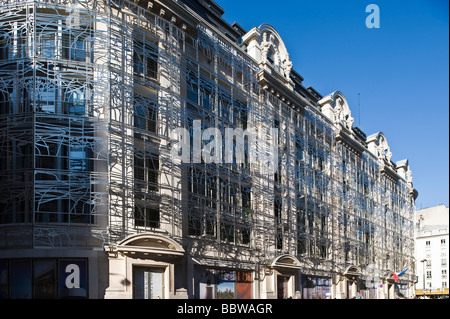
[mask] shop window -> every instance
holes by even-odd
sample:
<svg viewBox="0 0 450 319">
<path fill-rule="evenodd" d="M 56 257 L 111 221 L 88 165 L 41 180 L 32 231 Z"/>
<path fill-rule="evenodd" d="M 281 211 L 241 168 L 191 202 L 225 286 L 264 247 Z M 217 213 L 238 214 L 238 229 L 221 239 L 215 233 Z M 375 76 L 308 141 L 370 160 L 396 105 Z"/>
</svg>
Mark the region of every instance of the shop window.
<svg viewBox="0 0 450 319">
<path fill-rule="evenodd" d="M 215 269 L 211 269 L 197 268 L 195 276 L 196 286 L 197 287 L 195 293 L 196 297 L 202 299 L 252 299 L 252 272 L 250 271 Z"/>
<path fill-rule="evenodd" d="M 43 299 L 68 298 L 73 299 L 88 298 L 88 294 L 87 259 L 40 259 L 24 259 L 0 260 L 0 299 Z"/>
<path fill-rule="evenodd" d="M 302 280 L 303 294 L 302 299 L 326 299 L 330 297 L 330 279 L 325 277 L 302 276 Z"/>
<path fill-rule="evenodd" d="M 8 299 L 9 295 L 8 286 L 8 279 L 9 275 L 8 262 L 7 260 L 0 260 L 0 299 Z"/>
<path fill-rule="evenodd" d="M 57 297 L 56 280 L 57 280 L 56 273 L 56 260 L 36 260 L 34 263 L 34 299 L 54 299 Z"/>
<path fill-rule="evenodd" d="M 217 299 L 250 299 L 251 297 L 252 280 L 251 279 L 251 272 L 242 271 L 238 271 L 218 270 L 217 273 L 218 277 L 217 292 Z"/>
<path fill-rule="evenodd" d="M 10 262 L 10 266 L 9 270 L 10 274 L 10 294 L 9 298 L 14 299 L 32 299 L 32 264 L 30 260 L 14 260 Z"/>
</svg>

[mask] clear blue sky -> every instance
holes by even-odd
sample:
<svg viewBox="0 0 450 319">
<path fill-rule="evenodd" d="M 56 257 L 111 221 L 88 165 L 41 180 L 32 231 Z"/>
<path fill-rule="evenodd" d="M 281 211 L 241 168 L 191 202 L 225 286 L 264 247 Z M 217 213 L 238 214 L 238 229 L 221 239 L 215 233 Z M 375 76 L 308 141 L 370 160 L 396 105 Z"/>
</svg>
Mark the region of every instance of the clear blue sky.
<svg viewBox="0 0 450 319">
<path fill-rule="evenodd" d="M 449 0 L 390 1 L 386 0 L 348 0 L 344 1 L 322 0 L 311 1 L 293 0 L 215 0 L 225 10 L 224 19 L 230 23 L 235 21 L 248 31 L 253 27 L 265 23 L 272 25 L 282 37 L 292 60 L 294 69 L 305 78 L 303 85 L 313 87 L 324 96 L 338 89 L 343 93 L 349 103 L 355 122 L 368 135 L 381 131 L 385 134 L 393 155 L 393 162 L 408 158 L 413 174 L 413 183 L 419 194 L 416 204 L 417 209 L 443 204 L 449 206 Z M 368 29 L 364 21 L 369 14 L 365 12 L 366 5 L 377 4 L 380 10 L 380 29 Z M 360 113 L 358 106 L 358 93 L 360 93 Z"/>
</svg>

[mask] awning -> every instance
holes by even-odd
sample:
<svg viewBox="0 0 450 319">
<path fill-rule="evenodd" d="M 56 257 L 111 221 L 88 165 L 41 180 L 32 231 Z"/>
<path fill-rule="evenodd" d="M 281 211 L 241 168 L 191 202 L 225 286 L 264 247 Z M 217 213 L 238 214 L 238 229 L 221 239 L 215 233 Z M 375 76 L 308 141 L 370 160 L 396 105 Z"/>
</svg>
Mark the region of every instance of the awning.
<svg viewBox="0 0 450 319">
<path fill-rule="evenodd" d="M 425 295 L 449 295 L 449 288 L 445 288 L 447 289 L 426 289 Z M 424 295 L 423 289 L 416 289 L 415 291 L 415 295 L 420 296 Z"/>
</svg>

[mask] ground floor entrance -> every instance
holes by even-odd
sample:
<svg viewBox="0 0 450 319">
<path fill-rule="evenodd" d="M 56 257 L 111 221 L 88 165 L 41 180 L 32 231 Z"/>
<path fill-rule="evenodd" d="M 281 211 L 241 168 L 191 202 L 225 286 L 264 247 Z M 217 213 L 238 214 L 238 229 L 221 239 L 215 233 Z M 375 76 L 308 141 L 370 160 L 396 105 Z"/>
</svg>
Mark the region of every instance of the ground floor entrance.
<svg viewBox="0 0 450 319">
<path fill-rule="evenodd" d="M 164 276 L 163 278 L 164 269 L 160 268 L 152 268 L 136 266 L 137 267 L 133 267 L 133 299 L 164 299 Z"/>
<path fill-rule="evenodd" d="M 290 296 L 287 295 L 289 294 L 288 285 L 290 278 L 291 277 L 280 275 L 278 275 L 277 278 L 277 298 L 280 299 L 286 299 Z"/>
</svg>

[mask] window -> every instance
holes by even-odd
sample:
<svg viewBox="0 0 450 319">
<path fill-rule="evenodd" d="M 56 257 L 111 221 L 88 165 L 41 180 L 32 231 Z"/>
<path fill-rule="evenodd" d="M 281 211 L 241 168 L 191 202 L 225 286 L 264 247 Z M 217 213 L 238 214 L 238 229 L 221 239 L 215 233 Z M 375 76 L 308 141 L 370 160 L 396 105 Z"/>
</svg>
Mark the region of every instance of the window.
<svg viewBox="0 0 450 319">
<path fill-rule="evenodd" d="M 147 41 L 144 42 L 136 41 L 134 42 L 133 63 L 133 67 L 135 75 L 146 78 L 157 79 L 158 55 L 158 50 L 157 45 Z"/>
<path fill-rule="evenodd" d="M 441 245 L 445 245 L 446 241 L 445 239 L 441 239 Z"/>
<path fill-rule="evenodd" d="M 89 150 L 87 146 L 85 145 L 70 145 L 69 152 L 69 169 L 71 170 L 82 171 L 88 171 L 91 169 L 90 166 L 90 161 Z"/>
<path fill-rule="evenodd" d="M 270 48 L 267 54 L 267 59 L 269 63 L 274 64 L 274 58 L 275 54 L 273 48 Z"/>
<path fill-rule="evenodd" d="M 139 94 L 135 93 L 134 102 L 134 127 L 142 130 L 146 132 L 157 133 L 157 120 L 158 116 L 157 109 L 157 100 L 156 96 L 152 95 L 147 97 Z M 141 133 L 135 133 L 135 137 L 140 138 L 142 137 Z"/>
<path fill-rule="evenodd" d="M 448 259 L 445 258 L 441 259 L 441 266 L 447 266 L 447 260 Z"/>
<path fill-rule="evenodd" d="M 160 216 L 159 209 L 157 208 L 151 207 L 147 207 L 140 205 L 135 205 L 134 217 L 135 221 L 135 226 L 147 227 L 154 228 L 159 228 L 160 226 Z"/>
<path fill-rule="evenodd" d="M 426 241 L 426 245 L 428 248 L 431 244 L 430 243 L 430 241 Z"/>
<path fill-rule="evenodd" d="M 233 108 L 233 124 L 237 127 L 241 128 L 244 130 L 248 129 L 247 128 L 247 119 L 248 115 L 247 114 L 248 110 L 247 107 L 247 103 L 238 99 L 234 99 L 233 102 L 234 103 Z"/>
<path fill-rule="evenodd" d="M 14 46 L 13 42 L 13 38 L 8 35 L 11 31 L 11 29 L 8 30 L 4 29 L 0 29 L 0 60 L 8 60 L 12 58 L 13 58 L 13 50 L 12 50 Z"/>
<path fill-rule="evenodd" d="M 232 223 L 222 222 L 221 225 L 221 241 L 223 242 L 234 243 L 235 235 L 235 231 L 234 226 Z"/>
<path fill-rule="evenodd" d="M 0 92 L 0 115 L 2 115 L 11 114 L 13 111 L 15 96 L 13 89 L 9 89 L 9 92 Z"/>
<path fill-rule="evenodd" d="M 34 299 L 55 299 L 57 296 L 57 291 L 56 282 L 57 276 L 56 269 L 57 269 L 55 260 L 34 260 Z"/>
<path fill-rule="evenodd" d="M 187 99 L 192 102 L 196 104 L 198 104 L 198 99 L 199 95 L 198 88 L 198 79 L 197 72 L 193 70 L 188 69 L 186 73 L 187 96 Z"/>
<path fill-rule="evenodd" d="M 305 254 L 307 252 L 306 245 L 306 239 L 299 237 L 297 240 L 297 254 Z"/>
<path fill-rule="evenodd" d="M 145 192 L 146 190 L 153 191 L 158 191 L 159 163 L 159 154 L 146 154 L 148 155 L 143 157 L 135 155 L 134 160 L 134 174 L 135 182 L 137 187 Z"/>
<path fill-rule="evenodd" d="M 55 38 L 56 33 L 52 33 L 54 34 L 43 34 L 39 35 L 38 44 L 37 43 L 38 47 L 37 46 L 38 51 L 38 55 L 44 58 L 54 58 L 56 53 L 56 36 Z"/>
<path fill-rule="evenodd" d="M 9 267 L 10 275 L 9 279 L 10 281 L 10 299 L 32 299 L 32 264 L 30 260 L 11 260 L 10 263 L 10 269 Z"/>
<path fill-rule="evenodd" d="M 442 289 L 446 289 L 447 287 L 447 282 L 445 281 L 446 282 L 442 282 Z"/>
<path fill-rule="evenodd" d="M 427 271 L 426 274 L 427 277 L 425 278 L 430 279 L 432 278 L 432 272 L 431 271 Z"/>
<path fill-rule="evenodd" d="M 220 269 L 214 269 L 196 268 L 194 276 L 195 284 L 195 297 L 202 299 L 252 299 L 252 272 L 246 271 L 239 271 Z"/>
<path fill-rule="evenodd" d="M 244 211 L 244 215 L 248 215 L 250 213 L 251 207 L 251 190 L 249 187 L 241 186 L 242 205 L 242 207 Z"/>
<path fill-rule="evenodd" d="M 43 259 L 25 259 L 17 260 L 13 259 L 9 260 L 6 259 L 0 260 L 0 299 L 39 299 L 74 298 L 78 299 L 83 298 L 88 298 L 88 279 L 87 275 L 88 263 L 88 259 L 54 259 L 47 258 Z M 73 285 L 75 280 L 79 287 Z"/>
<path fill-rule="evenodd" d="M 431 260 L 426 260 L 426 267 L 431 267 Z"/>
<path fill-rule="evenodd" d="M 86 100 L 86 96 L 84 88 L 77 88 L 79 89 L 70 90 L 66 90 L 65 95 L 65 108 L 64 112 L 67 114 L 84 116 L 85 114 Z"/>
<path fill-rule="evenodd" d="M 86 34 L 82 33 L 77 33 L 73 33 L 63 34 L 62 41 L 63 48 L 62 49 L 63 54 L 63 58 L 72 60 L 82 62 L 86 61 L 88 49 L 87 45 L 89 41 L 86 41 Z M 51 54 L 51 51 L 46 50 L 46 54 Z"/>
<path fill-rule="evenodd" d="M 57 91 L 56 88 L 54 88 L 50 87 L 38 92 L 36 102 L 36 111 L 39 111 L 49 113 L 55 113 L 56 109 L 56 95 Z"/>
</svg>

